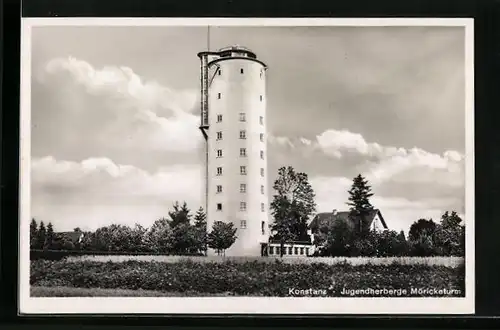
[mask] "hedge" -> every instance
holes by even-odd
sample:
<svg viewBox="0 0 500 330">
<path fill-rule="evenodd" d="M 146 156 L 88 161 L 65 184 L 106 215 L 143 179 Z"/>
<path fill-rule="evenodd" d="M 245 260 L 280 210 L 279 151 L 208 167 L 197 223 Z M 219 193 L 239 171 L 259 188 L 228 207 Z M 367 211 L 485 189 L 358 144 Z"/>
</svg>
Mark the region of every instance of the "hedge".
<svg viewBox="0 0 500 330">
<path fill-rule="evenodd" d="M 31 262 L 30 284 L 34 286 L 53 287 L 69 287 L 115 289 L 152 290 L 167 292 L 192 292 L 194 296 L 198 294 L 218 294 L 268 296 L 289 296 L 289 289 L 309 290 L 327 290 L 327 296 L 341 296 L 342 289 L 408 289 L 408 296 L 426 296 L 426 294 L 410 294 L 410 288 L 461 290 L 453 296 L 465 296 L 465 266 L 454 268 L 440 266 L 414 265 L 354 265 L 344 264 L 328 265 L 323 263 L 313 264 L 288 264 L 278 261 L 271 263 L 248 262 L 244 263 L 227 262 L 221 263 L 197 263 L 190 261 L 174 263 L 136 261 L 114 262 L 36 260 Z"/>
<path fill-rule="evenodd" d="M 111 251 L 98 251 L 76 250 L 43 250 L 32 249 L 30 252 L 30 260 L 37 260 L 41 259 L 50 260 L 61 260 L 66 257 L 73 256 L 97 256 L 95 255 L 112 256 L 114 255 L 119 256 L 165 256 L 166 254 L 155 253 L 149 252 L 133 252 Z M 200 254 L 192 254 L 195 256 L 200 256 Z"/>
</svg>

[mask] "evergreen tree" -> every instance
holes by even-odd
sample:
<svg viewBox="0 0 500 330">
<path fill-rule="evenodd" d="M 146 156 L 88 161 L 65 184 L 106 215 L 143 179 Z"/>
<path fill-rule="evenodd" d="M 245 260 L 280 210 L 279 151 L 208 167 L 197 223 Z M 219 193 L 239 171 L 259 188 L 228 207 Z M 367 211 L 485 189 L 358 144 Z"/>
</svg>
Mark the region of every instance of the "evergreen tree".
<svg viewBox="0 0 500 330">
<path fill-rule="evenodd" d="M 350 190 L 348 191 L 349 195 L 347 205 L 350 205 L 350 210 L 349 217 L 357 222 L 357 231 L 363 233 L 368 230 L 365 225 L 365 219 L 374 208 L 369 199 L 374 195 L 371 191 L 371 187 L 366 179 L 360 174 L 353 179 L 353 183 Z"/>
<path fill-rule="evenodd" d="M 53 244 L 55 240 L 55 236 L 53 228 L 53 225 L 49 222 L 46 229 L 46 235 L 44 245 L 44 249 L 52 249 Z"/>
<path fill-rule="evenodd" d="M 37 235 L 36 248 L 39 249 L 43 249 L 45 244 L 46 234 L 46 229 L 43 221 L 41 221 L 39 227 Z"/>
<path fill-rule="evenodd" d="M 176 202 L 173 206 L 174 210 L 168 213 L 171 219 L 170 224 L 171 229 L 172 228 L 176 228 L 175 227 L 181 224 L 190 224 L 190 217 L 191 219 L 190 211 L 188 207 L 186 202 L 184 202 L 182 206 L 178 203 L 180 202 Z"/>
<path fill-rule="evenodd" d="M 206 230 L 206 226 L 207 224 L 206 219 L 206 215 L 202 207 L 200 207 L 197 211 L 194 217 L 194 226 L 197 228 L 202 228 Z"/>
<path fill-rule="evenodd" d="M 36 249 L 37 242 L 38 238 L 38 226 L 36 220 L 33 218 L 30 224 L 30 248 L 32 249 Z"/>
<path fill-rule="evenodd" d="M 197 247 L 198 249 L 206 254 L 207 248 L 207 226 L 206 215 L 202 207 L 200 207 L 194 217 L 194 225 L 196 233 L 196 237 Z"/>
</svg>

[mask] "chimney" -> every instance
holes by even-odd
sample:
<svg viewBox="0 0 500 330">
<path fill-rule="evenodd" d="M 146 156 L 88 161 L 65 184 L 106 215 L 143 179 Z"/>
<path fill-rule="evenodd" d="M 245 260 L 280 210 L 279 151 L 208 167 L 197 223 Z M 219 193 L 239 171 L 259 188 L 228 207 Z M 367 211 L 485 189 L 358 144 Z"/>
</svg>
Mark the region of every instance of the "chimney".
<svg viewBox="0 0 500 330">
<path fill-rule="evenodd" d="M 333 215 L 336 215 L 337 211 L 337 209 L 333 209 L 332 212 Z"/>
</svg>

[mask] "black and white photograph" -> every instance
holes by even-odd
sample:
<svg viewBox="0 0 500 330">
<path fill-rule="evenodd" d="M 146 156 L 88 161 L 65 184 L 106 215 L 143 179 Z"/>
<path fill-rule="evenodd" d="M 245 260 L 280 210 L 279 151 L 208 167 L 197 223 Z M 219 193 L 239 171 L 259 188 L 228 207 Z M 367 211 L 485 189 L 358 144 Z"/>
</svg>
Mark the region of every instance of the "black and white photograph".
<svg viewBox="0 0 500 330">
<path fill-rule="evenodd" d="M 28 313 L 210 313 L 350 314 L 419 313 L 461 314 L 474 312 L 474 165 L 473 19 L 220 19 L 148 19 L 35 18 L 22 20 L 21 120 L 20 311 Z"/>
</svg>

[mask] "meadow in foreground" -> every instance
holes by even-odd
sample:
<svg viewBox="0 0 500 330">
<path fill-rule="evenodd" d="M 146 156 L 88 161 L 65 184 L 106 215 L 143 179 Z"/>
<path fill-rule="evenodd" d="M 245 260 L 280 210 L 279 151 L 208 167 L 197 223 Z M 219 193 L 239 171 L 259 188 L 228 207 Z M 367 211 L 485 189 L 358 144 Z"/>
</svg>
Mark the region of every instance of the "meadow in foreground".
<svg viewBox="0 0 500 330">
<path fill-rule="evenodd" d="M 345 262 L 333 264 L 321 263 L 289 263 L 274 259 L 270 262 L 244 261 L 195 262 L 191 260 L 182 260 L 175 262 L 164 262 L 131 260 L 120 262 L 79 260 L 66 260 L 58 261 L 36 260 L 31 262 L 30 282 L 32 286 L 45 287 L 60 287 L 126 290 L 144 290 L 192 296 L 217 295 L 256 296 L 290 296 L 290 288 L 300 290 L 325 290 L 324 296 L 336 297 L 346 290 L 371 289 L 407 289 L 405 296 L 426 296 L 426 293 L 411 293 L 410 288 L 453 290 L 452 296 L 465 296 L 465 267 L 463 263 L 455 267 L 433 266 L 422 264 L 400 264 L 393 260 L 390 264 L 372 264 L 368 263 L 355 265 Z M 435 293 L 430 296 L 450 296 L 449 292 L 439 295 Z M 360 295 L 372 296 L 368 293 Z"/>
</svg>

